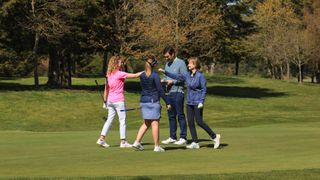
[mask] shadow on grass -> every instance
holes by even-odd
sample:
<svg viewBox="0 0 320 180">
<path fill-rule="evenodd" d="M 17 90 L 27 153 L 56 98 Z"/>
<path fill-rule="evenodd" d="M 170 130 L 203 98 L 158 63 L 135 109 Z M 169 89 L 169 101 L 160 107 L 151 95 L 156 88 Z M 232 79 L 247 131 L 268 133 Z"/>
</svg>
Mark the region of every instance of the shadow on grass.
<svg viewBox="0 0 320 180">
<path fill-rule="evenodd" d="M 167 151 L 176 150 L 185 150 L 187 149 L 185 145 L 183 146 L 173 145 L 171 146 L 163 148 Z M 206 147 L 207 148 L 212 148 L 212 149 L 214 148 L 214 144 L 207 144 L 205 145 L 200 145 L 200 148 Z M 218 149 L 222 149 L 227 147 L 229 145 L 227 144 L 223 143 L 225 144 L 220 144 L 220 147 L 219 145 Z M 212 141 L 210 140 L 204 140 L 207 141 Z M 188 144 L 190 144 L 189 142 Z M 200 143 L 200 140 L 199 141 Z"/>
<path fill-rule="evenodd" d="M 173 145 L 168 147 L 169 146 L 163 148 L 167 151 L 176 150 L 184 150 L 187 148 L 184 146 L 174 145 L 173 143 Z"/>
<path fill-rule="evenodd" d="M 227 86 L 211 86 L 207 88 L 207 94 L 212 95 L 226 97 L 249 98 L 262 98 L 277 97 L 286 96 L 287 94 L 283 92 L 276 92 L 271 89 L 266 88 L 252 87 Z M 93 91 L 97 91 L 104 92 L 104 85 L 98 85 L 100 86 L 92 85 L 74 85 L 70 88 L 63 88 L 49 87 L 46 85 L 40 85 L 39 88 L 35 88 L 34 85 L 24 85 L 17 83 L 0 82 L 0 92 L 3 91 L 40 91 L 60 89 L 75 90 Z M 125 91 L 135 93 L 140 93 L 141 89 L 140 82 L 125 82 Z"/>
<path fill-rule="evenodd" d="M 14 77 L 0 77 L 0 80 L 15 80 L 20 78 Z"/>
<path fill-rule="evenodd" d="M 94 85 L 72 85 L 72 87 L 71 88 L 65 87 L 50 87 L 44 84 L 39 85 L 39 88 L 35 88 L 35 86 L 33 85 L 28 85 L 16 83 L 6 82 L 0 82 L 0 91 L 29 91 L 31 90 L 36 91 L 53 90 L 60 89 L 75 90 L 94 91 L 98 91 L 98 90 L 102 92 L 104 91 L 104 85 L 98 85 L 100 86 Z M 126 82 L 125 85 L 125 91 L 139 93 L 141 92 L 140 82 Z"/>
<path fill-rule="evenodd" d="M 18 83 L 12 83 L 0 82 L 0 91 L 21 91 L 38 90 L 44 90 L 49 89 L 44 85 L 40 85 L 38 89 L 33 86 L 35 85 L 22 85 Z"/>
<path fill-rule="evenodd" d="M 237 84 L 244 83 L 244 80 L 240 79 L 237 77 L 233 77 L 217 76 L 206 76 L 206 79 L 208 83 L 212 83 L 225 84 Z"/>
<path fill-rule="evenodd" d="M 226 144 L 222 143 L 223 144 L 219 144 L 221 145 L 217 148 L 219 149 L 223 149 L 227 147 L 228 146 L 230 145 Z M 200 147 L 214 148 L 214 144 L 208 144 L 206 145 L 201 145 Z"/>
<path fill-rule="evenodd" d="M 271 89 L 255 87 L 249 87 L 229 86 L 212 86 L 207 88 L 207 94 L 212 95 L 226 97 L 248 98 L 262 98 L 279 97 L 288 95 L 287 93 L 281 92 L 276 92 Z"/>
<path fill-rule="evenodd" d="M 29 90 L 36 91 L 54 90 L 59 89 L 76 90 L 95 91 L 101 90 L 102 91 L 104 90 L 104 86 L 100 84 L 98 88 L 96 85 L 74 85 L 70 88 L 64 87 L 50 87 L 44 84 L 40 85 L 39 84 L 39 88 L 37 88 L 33 85 L 27 85 L 16 83 L 14 83 L 0 82 L 0 91 L 31 91 Z"/>
</svg>

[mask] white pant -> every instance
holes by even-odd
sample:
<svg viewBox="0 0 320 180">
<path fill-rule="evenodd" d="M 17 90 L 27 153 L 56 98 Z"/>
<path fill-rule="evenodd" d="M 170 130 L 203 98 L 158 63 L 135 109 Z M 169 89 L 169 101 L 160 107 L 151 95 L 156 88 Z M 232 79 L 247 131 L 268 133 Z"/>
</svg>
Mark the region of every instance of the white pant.
<svg viewBox="0 0 320 180">
<path fill-rule="evenodd" d="M 118 114 L 119 122 L 120 135 L 120 139 L 126 139 L 126 112 L 124 111 L 121 112 L 120 110 L 124 110 L 125 108 L 125 102 L 119 102 L 111 103 L 113 102 L 108 102 L 107 105 L 108 113 L 108 117 L 104 124 L 103 128 L 100 135 L 107 136 L 108 133 L 112 125 L 112 123 L 115 118 L 116 113 Z"/>
</svg>

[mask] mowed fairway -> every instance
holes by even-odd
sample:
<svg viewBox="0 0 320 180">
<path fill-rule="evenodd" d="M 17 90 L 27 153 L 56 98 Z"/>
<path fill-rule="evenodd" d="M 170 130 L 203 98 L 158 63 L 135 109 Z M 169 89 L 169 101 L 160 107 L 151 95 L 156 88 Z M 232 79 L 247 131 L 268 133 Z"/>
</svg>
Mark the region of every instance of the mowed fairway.
<svg viewBox="0 0 320 180">
<path fill-rule="evenodd" d="M 30 85 L 33 79 L 1 79 L 0 84 L 0 178 L 52 178 L 57 177 L 62 179 L 71 178 L 97 178 L 121 176 L 121 178 L 184 179 L 203 179 L 218 178 L 225 179 L 320 179 L 320 145 L 319 141 L 320 133 L 320 86 L 308 84 L 300 85 L 290 82 L 285 82 L 256 78 L 239 77 L 238 78 L 220 76 L 216 77 L 208 77 L 208 95 L 205 103 L 204 120 L 218 133 L 222 134 L 222 144 L 220 149 L 214 150 L 211 141 L 201 128 L 197 128 L 201 146 L 200 150 L 186 150 L 184 146 L 170 145 L 165 145 L 166 152 L 160 153 L 153 152 L 153 144 L 150 130 L 143 140 L 145 151 L 137 151 L 133 149 L 119 149 L 119 140 L 118 123 L 115 121 L 111 132 L 107 139 L 111 147 L 106 149 L 97 147 L 95 142 L 99 135 L 103 122 L 101 118 L 105 115 L 98 92 L 94 85 L 94 79 L 74 79 L 75 88 L 71 90 L 48 90 L 44 88 L 36 91 Z M 127 112 L 128 142 L 133 142 L 139 127 L 142 122 L 138 111 Z M 128 81 L 126 96 L 129 108 L 136 106 L 139 99 L 139 83 L 135 81 Z M 168 138 L 168 123 L 165 110 L 161 122 L 161 139 Z"/>
</svg>

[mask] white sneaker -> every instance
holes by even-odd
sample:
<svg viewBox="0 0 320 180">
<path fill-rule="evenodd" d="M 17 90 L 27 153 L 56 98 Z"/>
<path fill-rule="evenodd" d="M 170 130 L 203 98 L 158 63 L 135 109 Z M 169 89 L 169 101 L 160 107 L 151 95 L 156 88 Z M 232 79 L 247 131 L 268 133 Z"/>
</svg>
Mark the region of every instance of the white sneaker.
<svg viewBox="0 0 320 180">
<path fill-rule="evenodd" d="M 221 135 L 220 134 L 216 134 L 216 138 L 214 140 L 213 138 L 214 145 L 214 149 L 217 149 L 220 145 L 220 141 Z"/>
<path fill-rule="evenodd" d="M 101 147 L 105 147 L 106 148 L 110 146 L 110 145 L 107 144 L 104 140 L 98 139 L 96 143 L 97 144 L 101 146 Z"/>
<path fill-rule="evenodd" d="M 181 138 L 180 137 L 179 141 L 174 142 L 174 144 L 179 145 L 187 144 L 186 143 L 187 141 L 185 139 Z"/>
<path fill-rule="evenodd" d="M 126 141 L 122 141 L 120 144 L 120 148 L 130 148 L 133 146 L 130 144 Z"/>
<path fill-rule="evenodd" d="M 176 142 L 176 140 L 171 138 L 170 136 L 168 139 L 161 141 L 163 144 L 168 144 Z"/>
<path fill-rule="evenodd" d="M 189 145 L 185 147 L 188 149 L 199 149 L 200 147 L 198 143 L 193 142 Z"/>
<path fill-rule="evenodd" d="M 141 143 L 135 141 L 133 145 L 131 146 L 137 149 L 142 151 L 144 149 L 142 145 L 141 144 Z"/>
<path fill-rule="evenodd" d="M 157 152 L 164 152 L 165 151 L 162 147 L 158 146 L 155 146 L 154 151 Z"/>
</svg>

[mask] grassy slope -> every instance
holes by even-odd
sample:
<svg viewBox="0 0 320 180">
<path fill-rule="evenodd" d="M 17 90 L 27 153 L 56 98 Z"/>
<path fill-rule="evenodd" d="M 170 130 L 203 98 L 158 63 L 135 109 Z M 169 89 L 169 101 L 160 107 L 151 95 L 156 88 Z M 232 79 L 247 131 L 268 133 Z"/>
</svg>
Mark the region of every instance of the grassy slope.
<svg viewBox="0 0 320 180">
<path fill-rule="evenodd" d="M 204 118 L 207 123 L 214 127 L 243 127 L 261 124 L 288 123 L 311 122 L 319 121 L 320 117 L 320 113 L 319 109 L 320 103 L 320 87 L 316 85 L 310 86 L 264 79 L 252 78 L 212 77 L 208 79 L 208 95 L 205 104 Z M 20 79 L 18 80 L 4 80 L 0 81 L 0 108 L 1 112 L 0 121 L 0 130 L 54 131 L 95 130 L 100 128 L 102 122 L 102 118 L 107 112 L 101 108 L 101 98 L 94 83 L 94 79 L 74 79 L 75 90 L 32 90 L 32 79 Z M 128 81 L 126 85 L 127 87 L 126 98 L 128 107 L 134 107 L 138 106 L 139 96 L 139 82 L 135 81 Z M 140 111 L 131 111 L 127 113 L 128 118 L 128 129 L 136 129 L 141 122 Z M 168 127 L 166 112 L 163 110 L 161 127 Z M 23 84 L 22 86 L 18 84 L 9 84 L 13 82 Z M 100 78 L 99 82 L 104 82 Z M 5 87 L 2 85 L 12 85 Z M 41 82 L 45 82 L 44 78 Z"/>
<path fill-rule="evenodd" d="M 31 79 L 5 80 L 0 80 L 0 130 L 0 142 L 1 146 L 0 153 L 3 157 L 0 163 L 0 177 L 42 176 L 49 177 L 74 177 L 83 176 L 87 177 L 118 176 L 131 176 L 160 175 L 182 175 L 202 174 L 203 179 L 208 174 L 222 174 L 229 173 L 258 172 L 262 171 L 267 173 L 259 173 L 234 174 L 229 178 L 245 178 L 251 175 L 256 178 L 273 177 L 299 177 L 309 179 L 305 174 L 312 173 L 310 178 L 319 177 L 320 157 L 318 152 L 319 146 L 318 142 L 320 123 L 319 124 L 320 87 L 315 85 L 299 85 L 292 83 L 253 78 L 212 77 L 208 79 L 208 97 L 205 104 L 205 119 L 215 130 L 223 135 L 223 149 L 214 151 L 207 136 L 199 129 L 202 148 L 197 151 L 186 151 L 182 147 L 170 146 L 166 147 L 168 151 L 163 154 L 156 154 L 152 152 L 152 142 L 149 132 L 144 140 L 147 150 L 143 152 L 137 152 L 131 149 L 118 150 L 118 131 L 111 132 L 109 137 L 112 148 L 108 149 L 103 149 L 93 146 L 103 122 L 101 118 L 105 113 L 101 106 L 99 94 L 95 89 L 93 79 L 75 79 L 76 90 L 46 90 L 34 91 L 28 84 L 32 83 Z M 139 111 L 131 111 L 128 115 L 128 139 L 133 142 L 137 129 L 141 122 Z M 126 96 L 129 106 L 137 105 L 139 84 L 135 81 L 128 81 Z M 163 112 L 161 139 L 166 138 L 168 134 L 168 125 L 165 112 Z M 117 122 L 112 129 L 117 130 Z M 228 175 L 217 175 L 223 177 L 228 178 Z M 34 131 L 42 132 L 26 132 L 22 130 Z M 277 173 L 270 170 L 282 170 Z M 20 83 L 24 85 L 16 85 L 11 83 Z M 301 170 L 314 168 L 317 170 Z"/>
</svg>

